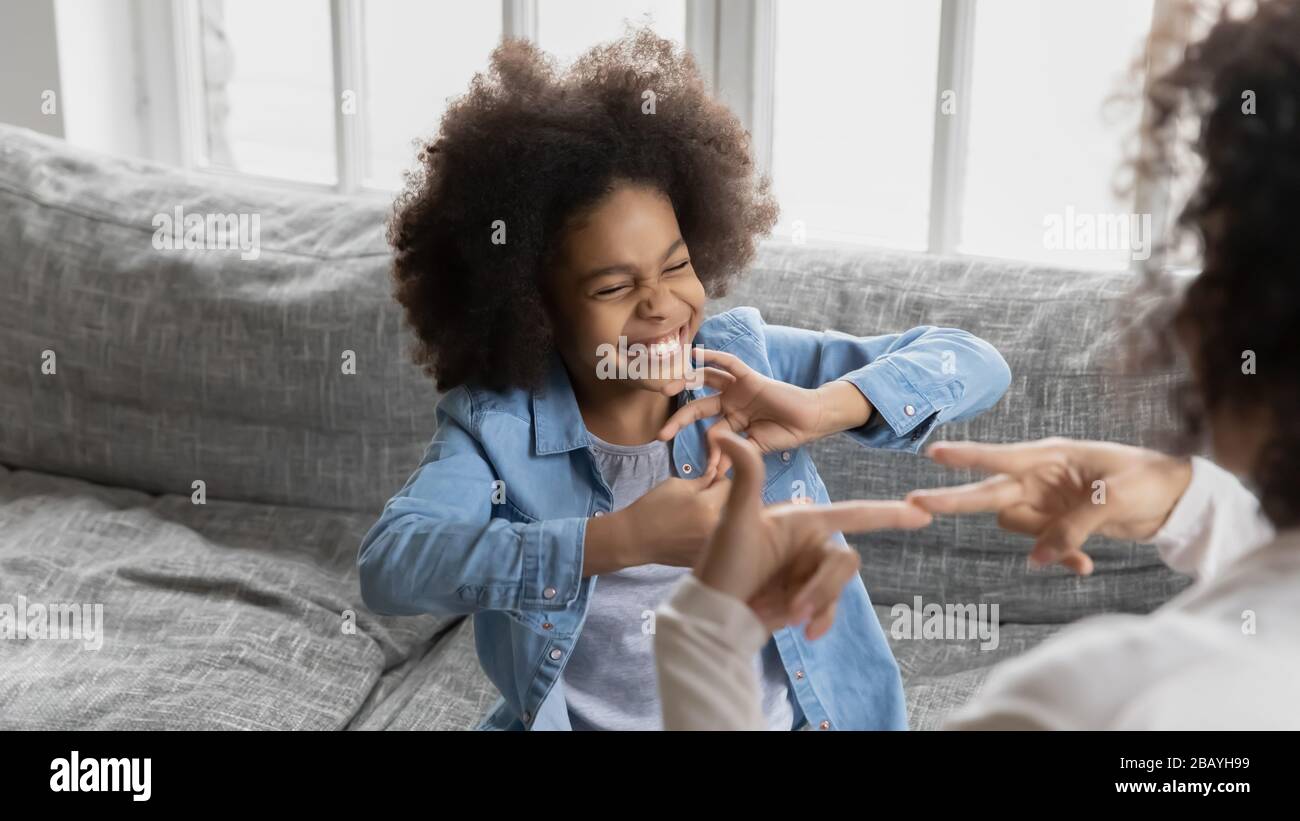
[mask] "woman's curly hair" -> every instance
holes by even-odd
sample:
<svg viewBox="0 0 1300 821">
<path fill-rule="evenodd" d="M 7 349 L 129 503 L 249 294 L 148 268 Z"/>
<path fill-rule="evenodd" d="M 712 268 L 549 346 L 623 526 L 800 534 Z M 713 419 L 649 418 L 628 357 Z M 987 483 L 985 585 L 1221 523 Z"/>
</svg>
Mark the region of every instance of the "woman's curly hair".
<svg viewBox="0 0 1300 821">
<path fill-rule="evenodd" d="M 719 297 L 755 253 L 757 237 L 770 231 L 778 215 L 768 179 L 755 170 L 748 134 L 733 113 L 711 96 L 689 54 L 646 28 L 630 29 L 621 39 L 594 47 L 565 69 L 526 40 L 505 40 L 492 54 L 487 72 L 475 76 L 466 94 L 451 102 L 435 138 L 419 152 L 419 164 L 396 203 L 388 237 L 395 253 L 396 296 L 419 340 L 414 355 L 442 392 L 466 383 L 493 389 L 537 386 L 543 378 L 555 331 L 546 303 L 546 279 L 570 222 L 621 183 L 646 184 L 668 195 L 707 295 Z M 506 242 L 494 244 L 494 232 L 503 225 Z"/>
<path fill-rule="evenodd" d="M 1178 233 L 1193 236 L 1201 248 L 1202 270 L 1183 290 L 1173 292 L 1158 271 L 1148 271 L 1148 288 L 1165 291 L 1164 310 L 1154 313 L 1142 358 L 1148 364 L 1176 362 L 1179 341 L 1193 340 L 1185 359 L 1192 377 L 1175 389 L 1175 411 L 1184 427 L 1180 444 L 1185 451 L 1204 441 L 1208 419 L 1238 410 L 1265 411 L 1274 426 L 1252 472 L 1266 515 L 1279 527 L 1300 524 L 1300 373 L 1300 152 L 1300 0 L 1261 0 L 1254 15 L 1242 19 L 1222 10 L 1207 36 L 1183 48 L 1179 62 L 1147 83 L 1146 153 L 1138 163 L 1139 174 L 1147 179 L 1169 178 L 1189 148 L 1204 169 L 1177 220 Z M 1195 20 L 1196 5 L 1189 3 L 1183 25 Z M 1246 367 L 1253 352 L 1255 368 Z"/>
</svg>

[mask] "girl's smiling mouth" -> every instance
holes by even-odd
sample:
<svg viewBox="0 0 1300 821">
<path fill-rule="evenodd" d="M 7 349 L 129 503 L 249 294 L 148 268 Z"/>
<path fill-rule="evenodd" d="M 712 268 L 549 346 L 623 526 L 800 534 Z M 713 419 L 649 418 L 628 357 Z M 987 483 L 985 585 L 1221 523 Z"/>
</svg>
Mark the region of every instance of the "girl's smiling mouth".
<svg viewBox="0 0 1300 821">
<path fill-rule="evenodd" d="M 630 352 L 633 345 L 643 345 L 647 353 L 652 357 L 662 359 L 678 355 L 686 345 L 686 336 L 689 326 L 689 320 L 678 326 L 673 330 L 656 337 L 630 340 L 626 343 Z"/>
</svg>

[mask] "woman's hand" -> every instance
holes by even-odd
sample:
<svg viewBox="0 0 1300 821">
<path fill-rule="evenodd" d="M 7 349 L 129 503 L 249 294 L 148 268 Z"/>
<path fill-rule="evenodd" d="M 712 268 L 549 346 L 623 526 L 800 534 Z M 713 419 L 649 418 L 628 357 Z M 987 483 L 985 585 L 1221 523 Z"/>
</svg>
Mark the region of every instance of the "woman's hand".
<svg viewBox="0 0 1300 821">
<path fill-rule="evenodd" d="M 1085 576 L 1093 571 L 1093 562 L 1081 549 L 1092 533 L 1123 539 L 1148 540 L 1159 530 L 1191 481 L 1191 462 L 1146 449 L 1110 443 L 1053 438 L 1039 441 L 998 445 L 967 442 L 939 442 L 925 452 L 936 462 L 949 467 L 970 468 L 997 474 L 980 482 L 954 487 L 912 491 L 907 500 L 935 514 L 997 512 L 999 525 L 1008 530 L 1033 536 L 1037 539 L 1028 560 L 1039 567 L 1057 562 Z"/>
<path fill-rule="evenodd" d="M 900 501 L 852 501 L 821 505 L 786 503 L 764 508 L 760 495 L 765 472 L 759 452 L 745 440 L 727 431 L 719 435 L 717 443 L 733 462 L 735 470 L 721 518 L 695 574 L 705 584 L 747 602 L 769 630 L 807 622 L 806 635 L 811 641 L 825 634 L 833 624 L 836 606 L 845 585 L 858 573 L 859 554 L 831 540 L 834 532 L 861 532 L 883 529 L 914 529 L 929 525 L 932 516 L 919 508 Z"/>
<path fill-rule="evenodd" d="M 839 431 L 865 424 L 874 410 L 863 394 L 849 382 L 832 382 L 815 390 L 803 388 L 764 376 L 733 355 L 724 352 L 697 348 L 692 350 L 703 362 L 711 362 L 724 368 L 702 368 L 704 383 L 719 392 L 695 400 L 678 409 L 659 432 L 657 439 L 668 441 L 687 425 L 708 417 L 722 416 L 706 433 L 709 450 L 707 472 L 717 468 L 717 475 L 723 476 L 731 464 L 717 444 L 719 437 L 727 433 L 742 433 L 762 453 L 791 449 Z M 678 392 L 685 383 L 680 380 L 665 387 L 666 391 Z"/>
</svg>

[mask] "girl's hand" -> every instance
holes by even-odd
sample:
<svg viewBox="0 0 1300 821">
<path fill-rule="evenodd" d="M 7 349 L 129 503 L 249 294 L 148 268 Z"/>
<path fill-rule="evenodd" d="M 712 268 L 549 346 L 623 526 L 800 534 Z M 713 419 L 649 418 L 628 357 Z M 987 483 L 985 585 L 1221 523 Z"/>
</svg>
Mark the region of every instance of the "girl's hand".
<svg viewBox="0 0 1300 821">
<path fill-rule="evenodd" d="M 685 426 L 708 417 L 722 416 L 708 431 L 709 460 L 706 473 L 717 468 L 717 476 L 724 476 L 731 461 L 717 445 L 720 436 L 729 433 L 743 434 L 760 453 L 791 449 L 839 431 L 864 424 L 874 410 L 856 387 L 848 383 L 832 382 L 815 390 L 803 388 L 766 377 L 751 368 L 738 357 L 724 352 L 697 348 L 692 351 L 701 360 L 719 365 L 726 369 L 703 368 L 704 383 L 719 392 L 692 401 L 676 411 L 659 432 L 657 439 L 668 442 Z M 680 391 L 680 380 L 664 389 L 673 392 Z"/>
<path fill-rule="evenodd" d="M 1037 566 L 1059 563 L 1085 576 L 1093 571 L 1093 562 L 1081 549 L 1093 532 L 1120 539 L 1148 540 L 1159 530 L 1188 486 L 1191 476 L 1191 462 L 1146 449 L 1111 443 L 1054 438 L 1039 441 L 998 445 L 969 442 L 942 442 L 931 445 L 926 454 L 936 462 L 950 467 L 971 468 L 997 474 L 980 482 L 954 487 L 912 491 L 907 500 L 935 514 L 997 512 L 1000 527 L 1037 538 L 1028 561 Z"/>
<path fill-rule="evenodd" d="M 770 631 L 789 625 L 807 623 L 805 633 L 811 641 L 825 634 L 833 624 L 837 604 L 844 587 L 858 572 L 860 562 L 857 552 L 831 540 L 835 531 L 856 532 L 884 529 L 913 529 L 929 525 L 932 516 L 918 507 L 897 501 L 851 501 L 820 505 L 786 503 L 764 507 L 760 496 L 765 473 L 759 454 L 743 440 L 728 431 L 718 437 L 719 448 L 727 452 L 735 468 L 721 518 L 695 574 L 704 584 L 746 602 Z"/>
<path fill-rule="evenodd" d="M 722 507 L 730 487 L 730 480 L 712 481 L 713 477 L 707 474 L 699 479 L 668 478 L 627 507 L 606 517 L 620 529 L 620 542 L 624 547 L 620 568 L 652 564 L 692 567 L 698 562 L 717 524 Z"/>
</svg>

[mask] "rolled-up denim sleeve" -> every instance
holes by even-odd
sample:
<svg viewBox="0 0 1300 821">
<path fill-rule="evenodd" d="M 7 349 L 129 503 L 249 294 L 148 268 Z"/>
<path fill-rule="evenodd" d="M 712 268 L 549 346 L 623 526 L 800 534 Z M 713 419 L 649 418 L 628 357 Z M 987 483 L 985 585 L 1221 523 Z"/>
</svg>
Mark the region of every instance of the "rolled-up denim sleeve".
<svg viewBox="0 0 1300 821">
<path fill-rule="evenodd" d="M 385 615 L 439 614 L 454 615 L 486 610 L 520 611 L 563 610 L 579 596 L 586 518 L 566 518 L 527 523 L 493 517 L 493 493 L 497 479 L 475 436 L 467 429 L 468 418 L 439 405 L 437 432 L 420 465 L 405 485 L 386 505 L 380 518 L 363 539 L 358 556 L 361 593 L 368 608 Z"/>
<path fill-rule="evenodd" d="M 821 332 L 763 323 L 759 320 L 774 378 L 812 389 L 832 381 L 845 380 L 856 386 L 876 410 L 865 425 L 844 432 L 865 446 L 917 452 L 938 424 L 969 418 L 993 406 L 1008 388 L 1011 376 L 1007 363 L 992 345 L 963 330 L 922 325 L 901 333 L 862 337 L 831 330 Z"/>
</svg>

